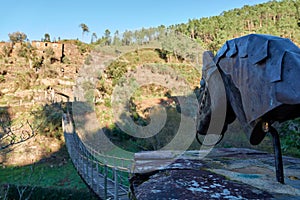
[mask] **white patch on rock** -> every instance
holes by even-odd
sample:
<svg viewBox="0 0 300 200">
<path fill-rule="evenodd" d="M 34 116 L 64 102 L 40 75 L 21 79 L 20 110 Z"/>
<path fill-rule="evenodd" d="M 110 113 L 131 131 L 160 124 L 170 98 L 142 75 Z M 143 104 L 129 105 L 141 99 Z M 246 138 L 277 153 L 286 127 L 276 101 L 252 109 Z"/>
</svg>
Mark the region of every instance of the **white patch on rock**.
<svg viewBox="0 0 300 200">
<path fill-rule="evenodd" d="M 202 188 L 201 188 L 190 187 L 186 189 L 189 190 L 193 192 L 208 192 L 208 191 Z"/>
<path fill-rule="evenodd" d="M 208 190 L 207 190 L 202 187 L 200 187 L 200 185 L 197 181 L 193 180 L 189 185 L 191 185 L 191 187 L 188 187 L 187 190 L 189 190 L 193 192 L 208 192 Z"/>
<path fill-rule="evenodd" d="M 197 187 L 199 187 L 200 186 L 198 182 L 194 180 L 192 182 L 192 186 Z"/>
<path fill-rule="evenodd" d="M 217 183 L 212 184 L 217 187 L 221 187 L 223 186 Z"/>
<path fill-rule="evenodd" d="M 160 190 L 151 190 L 151 193 L 156 193 L 154 194 L 159 193 L 162 191 Z"/>
<path fill-rule="evenodd" d="M 224 189 L 222 195 L 230 195 L 230 191 L 228 189 Z"/>
<path fill-rule="evenodd" d="M 218 200 L 221 196 L 220 193 L 214 193 L 216 194 L 212 194 L 211 197 L 212 198 L 218 198 Z"/>
</svg>

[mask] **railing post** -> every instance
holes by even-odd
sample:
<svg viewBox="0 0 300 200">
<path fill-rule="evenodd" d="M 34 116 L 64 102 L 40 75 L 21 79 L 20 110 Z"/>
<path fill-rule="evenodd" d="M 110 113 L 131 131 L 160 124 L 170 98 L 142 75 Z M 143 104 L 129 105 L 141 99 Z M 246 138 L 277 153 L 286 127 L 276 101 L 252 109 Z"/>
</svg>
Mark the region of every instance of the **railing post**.
<svg viewBox="0 0 300 200">
<path fill-rule="evenodd" d="M 107 166 L 105 163 L 104 168 L 104 199 L 107 199 Z"/>
<path fill-rule="evenodd" d="M 98 180 L 99 177 L 99 164 L 100 163 L 96 162 L 96 172 L 97 172 L 96 176 L 97 178 L 98 177 L 97 179 L 96 177 L 96 188 L 97 194 L 99 194 L 99 187 L 100 181 Z"/>
<path fill-rule="evenodd" d="M 84 148 L 85 164 L 86 168 L 86 175 L 88 178 L 88 160 L 86 150 L 86 148 Z M 87 180 L 88 182 L 88 179 Z"/>
<path fill-rule="evenodd" d="M 94 158 L 94 153 L 93 149 L 91 149 L 92 153 L 91 164 L 91 174 L 92 188 L 93 188 L 94 181 L 93 176 L 94 173 L 93 172 Z"/>
<path fill-rule="evenodd" d="M 91 170 L 90 168 L 91 172 L 90 170 L 91 180 L 91 186 L 93 189 L 93 160 L 91 159 L 89 159 L 90 163 L 90 166 Z"/>
<path fill-rule="evenodd" d="M 114 198 L 116 200 L 118 199 L 118 180 L 117 171 L 115 167 L 113 168 L 114 174 L 114 182 L 115 188 L 114 195 L 115 193 Z"/>
</svg>

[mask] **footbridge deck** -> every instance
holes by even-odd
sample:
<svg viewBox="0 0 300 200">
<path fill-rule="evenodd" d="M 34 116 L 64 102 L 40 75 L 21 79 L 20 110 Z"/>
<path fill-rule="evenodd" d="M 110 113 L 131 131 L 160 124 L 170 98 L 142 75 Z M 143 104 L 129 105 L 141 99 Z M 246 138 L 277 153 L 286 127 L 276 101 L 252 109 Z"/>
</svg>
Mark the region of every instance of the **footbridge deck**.
<svg viewBox="0 0 300 200">
<path fill-rule="evenodd" d="M 100 162 L 98 158 L 102 156 L 108 156 L 106 155 L 101 155 L 97 152 L 83 143 L 78 136 L 74 130 L 72 122 L 68 118 L 65 114 L 62 121 L 63 128 L 66 144 L 69 154 L 76 169 L 82 178 L 91 189 L 102 199 L 120 199 L 124 200 L 129 199 L 129 193 L 128 176 L 130 173 L 130 169 L 122 166 L 114 166 Z M 123 158 L 109 157 L 112 159 L 125 159 Z"/>
</svg>

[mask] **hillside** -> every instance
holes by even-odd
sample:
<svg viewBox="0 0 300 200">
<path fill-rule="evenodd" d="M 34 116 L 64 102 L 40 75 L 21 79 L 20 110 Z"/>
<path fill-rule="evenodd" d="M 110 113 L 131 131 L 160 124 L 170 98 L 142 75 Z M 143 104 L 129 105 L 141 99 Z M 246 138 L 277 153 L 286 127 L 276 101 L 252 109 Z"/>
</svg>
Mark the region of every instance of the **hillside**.
<svg viewBox="0 0 300 200">
<path fill-rule="evenodd" d="M 5 199 L 4 195 L 9 191 L 10 198 L 29 197 L 28 191 L 35 191 L 34 196 L 42 198 L 46 196 L 50 198 L 67 197 L 79 191 L 78 198 L 94 198 L 76 172 L 73 168 L 71 160 L 70 161 L 65 147 L 61 124 L 62 110 L 65 104 L 60 102 L 66 102 L 66 98 L 60 94 L 69 95 L 72 101 L 72 88 L 75 82 L 78 70 L 83 64 L 87 54 L 82 52 L 79 45 L 75 42 L 71 41 L 64 44 L 64 52 L 59 51 L 55 46 L 59 47 L 59 43 L 47 43 L 48 48 L 43 49 L 33 46 L 34 43 L 18 43 L 13 45 L 10 43 L 2 43 L 0 51 L 0 141 L 0 199 Z M 65 56 L 60 62 L 59 56 Z M 20 191 L 26 191 L 22 195 Z M 44 188 L 52 188 L 52 190 Z"/>
<path fill-rule="evenodd" d="M 300 2 L 291 0 L 283 0 L 281 1 L 271 1 L 253 6 L 247 6 L 247 5 L 240 9 L 236 9 L 225 11 L 220 15 L 207 18 L 195 19 L 191 19 L 187 22 L 189 23 L 174 25 L 174 29 L 178 30 L 196 40 L 203 45 L 206 49 L 210 49 L 216 52 L 226 40 L 248 34 L 252 33 L 269 34 L 287 38 L 289 38 L 298 45 L 300 45 L 300 17 L 299 12 Z"/>
<path fill-rule="evenodd" d="M 69 190 L 67 196 L 79 188 L 85 194 L 90 193 L 73 168 L 64 145 L 64 139 L 62 135 L 61 120 L 62 113 L 66 105 L 66 94 L 73 102 L 73 90 L 80 71 L 93 66 L 93 54 L 102 51 L 107 51 L 118 54 L 118 58 L 107 65 L 101 73 L 95 74 L 96 80 L 95 86 L 86 81 L 84 95 L 89 102 L 94 103 L 99 122 L 106 131 L 107 136 L 119 146 L 129 151 L 153 150 L 158 149 L 169 142 L 177 131 L 180 120 L 180 109 L 176 97 L 192 94 L 174 90 L 171 86 L 187 85 L 190 91 L 197 91 L 201 74 L 198 68 L 194 68 L 192 61 L 195 57 L 193 46 L 181 41 L 174 43 L 177 34 L 182 33 L 203 48 L 216 52 L 226 40 L 251 33 L 259 33 L 276 35 L 289 38 L 299 45 L 300 41 L 299 12 L 300 1 L 284 0 L 282 1 L 272 1 L 254 6 L 245 6 L 240 9 L 225 11 L 220 15 L 207 18 L 191 19 L 186 23 L 132 31 L 126 31 L 121 38 L 114 38 L 109 44 L 105 36 L 92 44 L 86 44 L 76 40 L 62 40 L 56 43 L 45 43 L 37 41 L 29 43 L 24 41 L 17 44 L 7 43 L 0 43 L 0 168 L 4 168 L 0 174 L 0 199 L 2 190 L 7 191 L 7 185 L 15 185 L 15 189 L 25 184 L 40 188 L 53 188 L 57 192 L 58 188 L 63 187 Z M 118 85 L 126 84 L 136 76 L 141 78 L 145 84 L 138 88 L 129 100 L 130 116 L 136 124 L 145 126 L 151 122 L 150 116 L 155 114 L 155 108 L 159 105 L 166 109 L 168 116 L 165 128 L 156 136 L 148 140 L 138 139 L 127 135 L 116 126 L 111 100 L 113 92 Z M 297 119 L 280 125 L 283 152 L 288 155 L 299 156 L 300 139 L 299 134 L 300 121 Z M 240 126 L 235 122 L 229 129 L 226 138 L 219 146 L 226 147 L 249 147 L 247 139 L 242 136 Z M 165 75 L 165 86 L 149 82 L 146 74 Z M 43 171 L 49 171 L 49 177 L 37 184 L 40 174 L 47 174 Z M 34 181 L 30 183 L 31 170 L 36 166 L 37 172 Z M 265 144 L 256 148 L 269 150 L 270 142 L 267 137 Z M 150 45 L 157 42 L 161 43 L 161 48 L 154 48 Z M 193 143 L 191 148 L 197 148 L 198 143 Z M 64 45 L 63 52 L 54 46 L 60 47 Z M 24 181 L 23 174 L 29 175 Z M 37 43 L 44 46 L 38 48 Z M 8 174 L 14 174 L 16 178 Z M 68 172 L 72 170 L 73 174 Z"/>
<path fill-rule="evenodd" d="M 120 36 L 116 35 L 113 37 L 107 35 L 97 41 L 96 43 L 104 45 L 120 46 L 141 45 L 160 39 L 165 33 L 166 29 L 177 33 L 181 33 L 197 41 L 203 48 L 216 52 L 226 40 L 252 33 L 269 34 L 289 38 L 298 45 L 300 45 L 300 17 L 299 13 L 300 3 L 298 0 L 282 0 L 278 1 L 272 1 L 252 6 L 245 5 L 244 7 L 225 11 L 217 16 L 206 17 L 198 19 L 189 19 L 187 23 L 176 24 L 168 26 L 162 25 L 158 27 L 144 28 L 137 30 L 130 30 L 126 31 Z"/>
<path fill-rule="evenodd" d="M 177 111 L 179 105 L 176 96 L 182 96 L 193 93 L 198 87 L 199 78 L 201 74 L 193 65 L 192 63 L 184 60 L 178 60 L 174 55 L 168 59 L 165 54 L 160 49 L 142 48 L 141 49 L 126 53 L 117 58 L 116 60 L 108 65 L 103 72 L 99 72 L 98 79 L 96 83 L 95 107 L 98 118 L 101 125 L 106 131 L 108 137 L 119 145 L 131 151 L 149 150 L 160 149 L 162 145 L 176 134 L 180 120 L 180 112 Z M 149 139 L 149 141 L 128 136 L 116 124 L 116 113 L 112 110 L 117 107 L 111 102 L 115 93 L 119 94 L 118 88 L 122 87 L 128 89 L 137 87 L 128 101 L 129 101 L 129 112 L 136 124 L 143 125 L 150 123 L 150 116 L 153 115 L 153 107 L 160 105 L 165 108 L 168 116 L 166 128 L 160 132 L 159 136 Z M 126 98 L 121 95 L 116 98 Z M 183 88 L 186 90 L 179 90 Z M 133 85 L 138 84 L 138 86 Z"/>
</svg>

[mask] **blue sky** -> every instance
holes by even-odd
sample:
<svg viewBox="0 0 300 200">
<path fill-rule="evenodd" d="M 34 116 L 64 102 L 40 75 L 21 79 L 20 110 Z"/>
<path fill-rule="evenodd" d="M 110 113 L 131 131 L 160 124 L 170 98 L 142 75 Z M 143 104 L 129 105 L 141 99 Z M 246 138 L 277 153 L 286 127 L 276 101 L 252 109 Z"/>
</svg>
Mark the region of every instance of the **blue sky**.
<svg viewBox="0 0 300 200">
<path fill-rule="evenodd" d="M 206 17 L 218 15 L 224 11 L 236 8 L 240 8 L 246 5 L 252 5 L 267 2 L 269 0 L 146 0 L 81 0 L 79 1 L 75 0 L 71 1 L 65 0 L 9 0 L 1 2 L 0 23 L 0 41 L 9 41 L 8 33 L 19 31 L 26 33 L 30 40 L 39 40 L 44 37 L 44 33 L 49 33 L 51 38 L 72 39 L 82 38 L 82 31 L 78 24 L 84 23 L 89 27 L 90 33 L 84 37 L 88 43 L 93 32 L 99 37 L 103 36 L 105 30 L 109 29 L 112 34 L 117 30 L 121 33 L 127 30 L 134 30 L 142 28 L 156 27 L 160 25 L 164 25 L 168 26 L 174 24 L 185 23 L 190 19 L 198 19 L 202 17 Z"/>
</svg>

